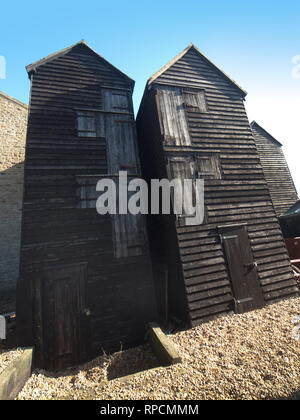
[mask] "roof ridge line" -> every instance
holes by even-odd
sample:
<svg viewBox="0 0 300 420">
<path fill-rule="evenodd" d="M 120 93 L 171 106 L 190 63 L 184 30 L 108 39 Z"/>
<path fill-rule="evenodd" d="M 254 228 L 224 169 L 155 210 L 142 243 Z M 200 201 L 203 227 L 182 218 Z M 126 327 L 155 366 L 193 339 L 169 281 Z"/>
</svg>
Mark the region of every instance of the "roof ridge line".
<svg viewBox="0 0 300 420">
<path fill-rule="evenodd" d="M 284 145 L 280 142 L 265 129 L 259 124 L 254 120 L 250 123 L 251 130 L 252 128 L 252 126 L 256 125 L 265 133 L 270 137 L 273 142 L 275 142 L 281 147 Z"/>
<path fill-rule="evenodd" d="M 147 82 L 147 86 L 148 86 L 152 83 L 162 74 L 180 59 L 192 48 L 194 48 L 197 53 L 202 57 L 219 72 L 234 85 L 237 89 L 241 91 L 244 97 L 247 95 L 247 92 L 242 88 L 229 76 L 222 70 L 216 65 L 204 54 L 191 42 L 186 48 L 171 60 L 164 66 L 150 77 Z"/>
<path fill-rule="evenodd" d="M 33 71 L 38 67 L 56 58 L 58 58 L 68 53 L 70 50 L 79 45 L 84 45 L 90 50 L 98 57 L 100 58 L 111 67 L 120 74 L 128 80 L 133 84 L 136 82 L 128 76 L 112 64 L 99 54 L 92 48 L 89 46 L 87 42 L 83 39 L 78 42 L 70 46 L 49 55 L 26 66 L 25 68 L 29 75 Z"/>
</svg>

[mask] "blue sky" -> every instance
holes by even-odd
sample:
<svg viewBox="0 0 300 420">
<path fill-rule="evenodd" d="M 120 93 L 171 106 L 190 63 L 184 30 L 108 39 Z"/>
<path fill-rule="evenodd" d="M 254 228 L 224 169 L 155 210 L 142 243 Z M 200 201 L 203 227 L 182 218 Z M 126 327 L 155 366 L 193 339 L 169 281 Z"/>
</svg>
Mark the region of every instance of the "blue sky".
<svg viewBox="0 0 300 420">
<path fill-rule="evenodd" d="M 28 2 L 12 0 L 1 4 L 0 53 L 6 59 L 6 79 L 0 79 L 0 90 L 26 103 L 29 97 L 29 82 L 24 66 L 47 55 L 84 39 L 105 58 L 136 81 L 134 100 L 136 112 L 147 79 L 192 41 L 198 48 L 248 92 L 246 107 L 250 121 L 254 119 L 284 144 L 284 150 L 297 187 L 300 194 L 299 146 L 300 136 L 300 74 L 295 67 L 300 60 L 300 1 L 279 1 L 259 0 L 249 1 L 217 0 L 213 2 L 198 0 L 146 0 L 108 1 L 99 0 L 73 1 L 56 0 L 42 2 L 34 0 Z"/>
</svg>

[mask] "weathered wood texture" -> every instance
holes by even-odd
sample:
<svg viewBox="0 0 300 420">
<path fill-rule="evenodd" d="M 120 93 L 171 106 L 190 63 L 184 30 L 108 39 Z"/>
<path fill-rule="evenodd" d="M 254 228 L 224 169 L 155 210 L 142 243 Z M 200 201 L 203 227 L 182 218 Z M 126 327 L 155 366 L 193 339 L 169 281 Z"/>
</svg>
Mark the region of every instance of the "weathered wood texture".
<svg viewBox="0 0 300 420">
<path fill-rule="evenodd" d="M 14 400 L 18 395 L 31 375 L 33 354 L 33 348 L 26 348 L 21 355 L 14 360 L 1 372 L 0 377 L 0 400 Z"/>
<path fill-rule="evenodd" d="M 119 170 L 127 170 L 131 173 L 138 174 L 139 168 L 132 100 L 133 81 L 122 74 L 90 49 L 85 43 L 79 43 L 67 51 L 28 69 L 31 80 L 31 96 L 26 151 L 20 275 L 17 306 L 18 328 L 21 344 L 32 344 L 36 346 L 36 361 L 39 366 L 57 369 L 80 362 L 101 353 L 102 349 L 109 351 L 143 341 L 146 323 L 156 318 L 152 274 L 144 222 L 143 218 L 137 223 L 108 215 L 99 215 L 95 210 L 96 184 L 102 175 L 112 174 L 115 178 Z"/>
<path fill-rule="evenodd" d="M 153 216 L 149 218 L 151 253 L 154 267 L 167 263 L 169 270 L 169 309 L 172 314 L 194 325 L 233 309 L 233 291 L 228 268 L 218 229 L 219 225 L 246 224 L 253 258 L 257 265 L 257 271 L 264 302 L 273 302 L 279 298 L 298 294 L 297 288 L 278 221 L 274 210 L 244 106 L 244 93 L 192 46 L 181 56 L 148 82 L 137 118 L 137 126 L 143 176 L 148 180 L 170 176 L 168 167 L 173 158 L 185 158 L 190 172 L 188 177 L 197 176 L 205 179 L 205 224 L 187 227 L 184 219 L 176 220 L 174 216 Z M 198 165 L 195 172 L 197 158 L 210 159 L 213 176 Z M 189 98 L 190 92 L 194 93 L 194 99 Z M 218 161 L 218 168 L 213 164 Z"/>
<path fill-rule="evenodd" d="M 282 145 L 254 121 L 251 125 L 254 138 L 267 184 L 268 185 L 272 200 L 277 216 L 279 216 L 286 212 L 296 201 L 298 197 L 296 189 L 288 166 L 282 149 Z"/>
</svg>

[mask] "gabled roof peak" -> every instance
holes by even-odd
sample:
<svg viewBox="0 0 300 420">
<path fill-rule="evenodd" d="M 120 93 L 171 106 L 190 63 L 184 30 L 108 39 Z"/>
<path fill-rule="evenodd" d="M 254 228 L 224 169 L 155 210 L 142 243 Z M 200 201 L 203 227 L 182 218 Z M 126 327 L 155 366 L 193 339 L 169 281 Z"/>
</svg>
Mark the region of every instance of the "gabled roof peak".
<svg viewBox="0 0 300 420">
<path fill-rule="evenodd" d="M 103 61 L 116 71 L 123 77 L 127 79 L 133 86 L 135 82 L 124 73 L 110 63 L 106 60 L 99 54 L 90 47 L 84 39 L 83 39 L 79 41 L 79 42 L 59 51 L 49 55 L 27 66 L 25 66 L 29 76 L 29 78 L 31 73 L 35 71 L 38 67 L 53 60 L 58 58 L 66 54 L 74 48 L 78 46 L 83 45 L 87 48 L 97 57 Z"/>
<path fill-rule="evenodd" d="M 263 131 L 264 134 L 268 136 L 270 140 L 278 146 L 281 147 L 283 146 L 282 143 L 281 143 L 277 140 L 267 131 L 260 125 L 254 120 L 253 120 L 250 125 L 251 127 L 252 128 L 256 126 L 257 127 L 262 131 Z"/>
<path fill-rule="evenodd" d="M 194 49 L 196 53 L 200 55 L 204 60 L 212 66 L 224 77 L 241 92 L 241 93 L 244 98 L 247 94 L 247 92 L 243 89 L 232 79 L 223 71 L 218 67 L 210 60 L 197 48 L 193 42 L 191 42 L 188 46 L 168 63 L 159 70 L 148 79 L 147 84 L 148 86 L 152 83 L 161 75 L 166 71 L 179 60 L 188 52 L 192 49 Z"/>
</svg>

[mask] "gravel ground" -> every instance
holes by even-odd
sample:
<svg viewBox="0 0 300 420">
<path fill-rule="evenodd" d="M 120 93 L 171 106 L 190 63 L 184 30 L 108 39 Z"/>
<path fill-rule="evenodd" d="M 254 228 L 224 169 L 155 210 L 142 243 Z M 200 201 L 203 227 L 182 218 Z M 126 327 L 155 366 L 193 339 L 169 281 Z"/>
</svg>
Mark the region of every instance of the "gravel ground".
<svg viewBox="0 0 300 420">
<path fill-rule="evenodd" d="M 20 356 L 23 352 L 23 351 L 24 350 L 16 348 L 18 349 L 4 350 L 0 350 L 0 373 L 15 359 Z"/>
<path fill-rule="evenodd" d="M 239 315 L 231 315 L 214 320 L 189 330 L 176 333 L 170 337 L 182 357 L 182 363 L 174 366 L 147 371 L 126 379 L 117 379 L 107 382 L 112 373 L 120 370 L 121 366 L 134 366 L 141 368 L 145 365 L 155 365 L 155 359 L 151 360 L 148 346 L 144 346 L 110 356 L 101 357 L 76 369 L 68 370 L 57 375 L 36 371 L 19 394 L 18 399 L 153 399 L 161 400 L 168 399 L 262 399 L 299 398 L 300 384 L 300 347 L 299 332 L 300 298 L 282 301 L 259 310 Z"/>
</svg>

